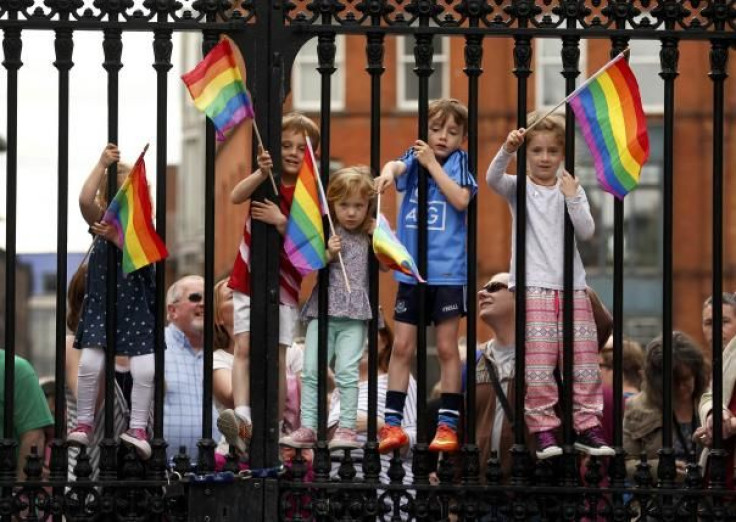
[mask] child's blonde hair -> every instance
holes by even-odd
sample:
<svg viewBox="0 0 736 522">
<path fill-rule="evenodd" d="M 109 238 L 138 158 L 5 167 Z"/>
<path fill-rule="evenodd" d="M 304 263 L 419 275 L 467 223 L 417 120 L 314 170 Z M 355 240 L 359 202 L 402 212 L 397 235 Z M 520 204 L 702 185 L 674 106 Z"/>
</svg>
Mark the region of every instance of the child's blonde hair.
<svg viewBox="0 0 736 522">
<path fill-rule="evenodd" d="M 335 203 L 348 197 L 357 196 L 368 199 L 369 203 L 364 221 L 358 228 L 367 234 L 370 230 L 370 220 L 375 212 L 375 193 L 373 181 L 371 174 L 370 167 L 359 165 L 341 169 L 334 173 L 331 177 L 326 194 L 329 210 L 334 220 L 335 214 L 334 208 Z"/>
<path fill-rule="evenodd" d="M 444 125 L 448 117 L 452 117 L 458 125 L 462 127 L 463 136 L 466 136 L 468 131 L 468 109 L 463 103 L 456 99 L 452 98 L 443 98 L 430 103 L 428 109 L 428 120 L 431 121 L 437 119 L 440 125 Z"/>
<path fill-rule="evenodd" d="M 99 183 L 95 200 L 98 206 L 103 209 L 107 209 L 108 205 L 107 196 L 107 183 L 108 179 L 107 170 L 105 174 L 101 179 Z M 117 165 L 117 188 L 120 188 L 125 179 L 132 169 L 130 165 L 126 163 L 119 162 Z"/>
<path fill-rule="evenodd" d="M 287 131 L 308 135 L 315 150 L 319 147 L 320 139 L 320 132 L 318 127 L 310 118 L 299 112 L 294 111 L 284 115 L 282 119 L 282 132 Z"/>
<path fill-rule="evenodd" d="M 526 133 L 525 140 L 527 144 L 532 140 L 537 133 L 546 132 L 552 133 L 560 146 L 564 146 L 565 140 L 565 118 L 562 113 L 556 112 L 551 114 L 541 121 L 532 129 Z M 544 115 L 538 111 L 533 111 L 527 115 L 527 127 L 531 127 Z"/>
</svg>

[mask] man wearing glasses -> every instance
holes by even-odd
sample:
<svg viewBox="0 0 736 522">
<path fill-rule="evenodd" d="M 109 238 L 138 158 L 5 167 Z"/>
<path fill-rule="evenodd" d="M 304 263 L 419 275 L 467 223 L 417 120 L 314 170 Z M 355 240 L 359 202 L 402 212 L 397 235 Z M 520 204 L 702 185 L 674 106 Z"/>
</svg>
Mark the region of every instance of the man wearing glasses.
<svg viewBox="0 0 736 522">
<path fill-rule="evenodd" d="M 164 436 L 168 443 L 167 455 L 169 459 L 178 453 L 180 446 L 185 446 L 192 461 L 196 461 L 198 452 L 197 443 L 202 435 L 203 381 L 204 279 L 199 276 L 185 276 L 171 285 L 166 295 L 168 325 L 165 330 L 166 348 L 165 367 Z M 216 410 L 212 406 L 213 426 L 215 426 Z M 212 433 L 212 438 L 219 441 L 219 433 Z"/>
<path fill-rule="evenodd" d="M 513 443 L 513 422 L 517 412 L 513 411 L 515 390 L 514 386 L 515 372 L 515 319 L 514 294 L 508 290 L 509 273 L 498 273 L 491 278 L 478 293 L 478 307 L 480 319 L 493 329 L 495 336 L 478 350 L 476 361 L 476 440 L 480 451 L 481 479 L 485 474 L 486 464 L 494 451 L 501 462 L 501 468 L 505 479 L 509 477 L 511 469 L 511 459 L 510 450 Z"/>
</svg>

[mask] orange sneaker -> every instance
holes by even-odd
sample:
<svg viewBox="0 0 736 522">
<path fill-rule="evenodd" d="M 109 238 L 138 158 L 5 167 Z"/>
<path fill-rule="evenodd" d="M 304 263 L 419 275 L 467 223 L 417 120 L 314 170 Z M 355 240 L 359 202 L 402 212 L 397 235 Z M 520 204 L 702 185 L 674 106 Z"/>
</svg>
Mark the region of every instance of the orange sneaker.
<svg viewBox="0 0 736 522">
<path fill-rule="evenodd" d="M 457 433 L 454 429 L 444 424 L 440 424 L 437 429 L 435 436 L 428 449 L 433 452 L 457 452 L 459 449 L 459 445 Z"/>
<path fill-rule="evenodd" d="M 378 435 L 379 439 L 379 453 L 384 454 L 389 453 L 396 449 L 398 449 L 409 444 L 409 439 L 404 429 L 398 426 L 384 425 L 380 430 Z"/>
</svg>

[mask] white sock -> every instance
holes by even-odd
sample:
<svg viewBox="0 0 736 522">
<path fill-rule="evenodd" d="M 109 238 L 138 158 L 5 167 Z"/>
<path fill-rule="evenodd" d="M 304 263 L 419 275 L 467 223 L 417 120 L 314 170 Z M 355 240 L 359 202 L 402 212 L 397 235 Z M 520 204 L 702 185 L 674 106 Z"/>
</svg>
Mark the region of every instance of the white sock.
<svg viewBox="0 0 736 522">
<path fill-rule="evenodd" d="M 251 406 L 237 406 L 234 411 L 241 419 L 245 420 L 250 423 L 252 423 L 251 418 Z"/>
</svg>

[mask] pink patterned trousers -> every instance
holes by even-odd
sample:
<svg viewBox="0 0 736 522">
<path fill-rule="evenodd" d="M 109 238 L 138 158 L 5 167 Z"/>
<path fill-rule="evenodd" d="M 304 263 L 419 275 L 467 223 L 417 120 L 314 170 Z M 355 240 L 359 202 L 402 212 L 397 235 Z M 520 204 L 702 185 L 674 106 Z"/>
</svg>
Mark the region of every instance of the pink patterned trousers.
<svg viewBox="0 0 736 522">
<path fill-rule="evenodd" d="M 525 356 L 526 374 L 525 416 L 529 431 L 533 433 L 556 429 L 561 422 L 554 409 L 558 401 L 558 390 L 553 371 L 559 365 L 561 375 L 563 355 L 563 291 L 528 286 L 526 298 L 526 352 Z M 603 403 L 598 356 L 597 332 L 590 301 L 585 290 L 576 290 L 573 294 L 574 321 L 573 364 L 573 423 L 575 431 L 579 433 L 600 425 Z"/>
</svg>

